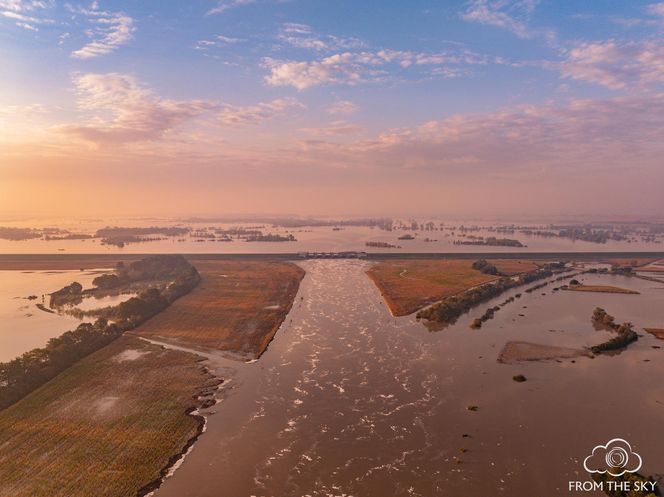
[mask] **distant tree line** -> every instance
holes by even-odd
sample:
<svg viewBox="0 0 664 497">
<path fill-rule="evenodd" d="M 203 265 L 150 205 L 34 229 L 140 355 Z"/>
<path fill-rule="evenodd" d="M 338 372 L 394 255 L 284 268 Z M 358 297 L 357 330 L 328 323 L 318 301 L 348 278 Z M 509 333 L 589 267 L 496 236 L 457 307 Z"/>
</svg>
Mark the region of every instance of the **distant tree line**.
<svg viewBox="0 0 664 497">
<path fill-rule="evenodd" d="M 149 288 L 138 295 L 114 307 L 105 308 L 104 316 L 96 320 L 94 324 L 84 323 L 56 338 L 50 339 L 45 347 L 32 350 L 11 361 L 0 364 L 0 410 L 16 402 L 54 377 L 82 358 L 110 343 L 126 331 L 134 329 L 167 307 L 178 298 L 188 293 L 199 284 L 200 278 L 198 271 L 181 256 L 163 255 L 156 255 L 135 262 L 127 266 L 119 264 L 115 275 L 121 281 L 135 281 L 135 279 L 163 278 L 167 274 L 173 281 L 162 289 Z"/>
<path fill-rule="evenodd" d="M 522 247 L 525 247 L 519 240 L 504 238 L 488 237 L 484 239 L 483 237 L 476 237 L 477 239 L 471 241 L 469 240 L 457 240 L 452 243 L 458 245 L 469 245 L 492 246 Z"/>
<path fill-rule="evenodd" d="M 0 239 L 3 239 L 15 241 L 20 241 L 38 238 L 42 237 L 41 236 L 41 232 L 37 230 L 26 228 L 4 227 L 0 226 Z"/>
</svg>

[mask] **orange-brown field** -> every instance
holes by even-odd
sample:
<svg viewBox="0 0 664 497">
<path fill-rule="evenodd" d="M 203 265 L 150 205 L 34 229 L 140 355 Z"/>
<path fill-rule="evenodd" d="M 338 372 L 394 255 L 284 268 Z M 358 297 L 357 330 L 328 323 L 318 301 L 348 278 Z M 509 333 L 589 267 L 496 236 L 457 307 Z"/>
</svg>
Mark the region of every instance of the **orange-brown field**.
<svg viewBox="0 0 664 497">
<path fill-rule="evenodd" d="M 510 276 L 526 272 L 532 271 L 538 268 L 542 264 L 538 264 L 537 261 L 508 259 L 492 259 L 488 261 L 495 266 L 502 274 Z"/>
<path fill-rule="evenodd" d="M 618 287 L 605 285 L 569 285 L 566 289 L 571 291 L 590 292 L 605 293 L 624 294 L 639 294 L 639 292 L 634 290 L 626 289 Z"/>
<path fill-rule="evenodd" d="M 121 337 L 109 345 L 83 359 L 37 390 L 0 413 L 0 487 L 2 496 L 21 497 L 101 497 L 136 496 L 140 490 L 156 480 L 175 455 L 181 453 L 191 440 L 199 434 L 202 420 L 186 414 L 201 403 L 194 398 L 204 389 L 213 389 L 218 382 L 199 363 L 200 358 L 192 354 L 162 348 L 133 337 Z"/>
<path fill-rule="evenodd" d="M 246 357 L 257 358 L 263 353 L 290 309 L 305 271 L 293 263 L 279 262 L 229 260 L 194 262 L 202 277 L 201 283 L 189 294 L 179 299 L 167 309 L 137 329 L 133 333 L 146 338 L 199 349 L 215 349 L 236 352 Z"/>
<path fill-rule="evenodd" d="M 659 339 L 664 340 L 664 329 L 662 328 L 644 328 L 644 330 Z"/>
<path fill-rule="evenodd" d="M 649 258 L 638 258 L 634 259 L 626 258 L 620 259 L 610 259 L 606 260 L 606 262 L 613 265 L 622 266 L 631 266 L 636 268 L 650 264 L 658 260 L 657 259 Z"/>
<path fill-rule="evenodd" d="M 406 315 L 416 311 L 426 305 L 463 291 L 471 287 L 484 283 L 495 280 L 498 276 L 484 274 L 472 268 L 473 260 L 454 260 L 433 259 L 429 260 L 397 260 L 380 262 L 374 265 L 367 271 L 368 275 L 377 286 L 384 298 L 393 315 L 398 316 Z"/>
</svg>

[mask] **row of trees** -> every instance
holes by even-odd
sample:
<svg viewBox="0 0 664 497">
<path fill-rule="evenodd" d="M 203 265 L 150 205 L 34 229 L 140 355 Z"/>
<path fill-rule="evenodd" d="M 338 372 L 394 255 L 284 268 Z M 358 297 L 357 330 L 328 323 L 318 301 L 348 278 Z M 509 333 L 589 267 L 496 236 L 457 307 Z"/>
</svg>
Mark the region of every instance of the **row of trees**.
<svg viewBox="0 0 664 497">
<path fill-rule="evenodd" d="M 147 257 L 133 262 L 127 265 L 120 261 L 116 266 L 115 273 L 101 275 L 93 280 L 93 285 L 99 288 L 109 289 L 114 288 L 131 283 L 149 280 L 156 280 L 173 279 L 179 276 L 192 267 L 189 263 L 183 256 L 175 254 L 164 254 Z"/>
<path fill-rule="evenodd" d="M 93 323 L 82 323 L 77 328 L 49 341 L 45 347 L 32 350 L 13 360 L 5 363 L 0 363 L 0 410 L 16 402 L 82 358 L 110 343 L 124 332 L 135 328 L 170 305 L 173 301 L 186 294 L 198 285 L 200 278 L 198 271 L 181 256 L 152 256 L 132 264 L 133 269 L 121 266 L 116 274 L 120 278 L 125 278 L 127 274 L 147 276 L 152 268 L 159 275 L 166 273 L 173 277 L 173 281 L 161 290 L 154 288 L 149 288 L 136 297 L 104 310 L 104 315 Z"/>
<path fill-rule="evenodd" d="M 489 300 L 512 288 L 540 279 L 546 278 L 552 276 L 553 272 L 548 268 L 541 268 L 534 271 L 520 275 L 517 277 L 503 277 L 494 282 L 489 283 L 471 289 L 459 295 L 449 297 L 429 307 L 418 312 L 416 318 L 445 323 L 453 323 L 459 316 L 468 311 L 471 307 Z"/>
<path fill-rule="evenodd" d="M 478 239 L 473 241 L 463 240 L 457 240 L 452 243 L 458 245 L 473 245 L 496 246 L 519 247 L 525 247 L 519 240 L 504 238 L 488 237 L 484 239 L 483 237 L 478 237 Z"/>
</svg>

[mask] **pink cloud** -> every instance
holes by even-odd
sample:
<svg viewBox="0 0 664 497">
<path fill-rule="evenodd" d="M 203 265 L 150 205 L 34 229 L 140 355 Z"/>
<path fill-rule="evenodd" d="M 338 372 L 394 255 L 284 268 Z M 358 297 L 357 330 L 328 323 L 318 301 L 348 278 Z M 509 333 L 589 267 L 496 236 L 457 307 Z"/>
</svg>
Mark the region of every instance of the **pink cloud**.
<svg viewBox="0 0 664 497">
<path fill-rule="evenodd" d="M 602 42 L 584 43 L 568 51 L 565 60 L 558 65 L 561 74 L 565 78 L 591 82 L 616 90 L 628 89 L 634 86 L 644 87 L 664 82 L 664 43 L 658 40 L 648 40 L 640 42 L 620 42 L 612 40 Z"/>
</svg>

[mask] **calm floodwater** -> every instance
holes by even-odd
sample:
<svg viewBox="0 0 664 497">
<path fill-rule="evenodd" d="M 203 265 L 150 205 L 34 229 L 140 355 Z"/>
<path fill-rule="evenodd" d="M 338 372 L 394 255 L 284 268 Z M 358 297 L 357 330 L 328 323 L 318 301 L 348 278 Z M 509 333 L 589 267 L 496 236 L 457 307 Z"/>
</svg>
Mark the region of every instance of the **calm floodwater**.
<svg viewBox="0 0 664 497">
<path fill-rule="evenodd" d="M 499 352 L 509 339 L 576 347 L 602 342 L 609 334 L 594 330 L 589 319 L 595 306 L 605 307 L 619 322 L 630 320 L 637 326 L 664 326 L 664 284 L 616 276 L 586 276 L 584 280 L 636 289 L 641 296 L 550 291 L 561 282 L 526 295 L 500 310 L 481 330 L 469 330 L 468 322 L 517 291 L 509 292 L 461 317 L 458 323 L 440 332 L 430 332 L 412 317 L 392 318 L 378 293 L 364 274 L 367 262 L 322 260 L 303 263 L 307 273 L 292 311 L 264 356 L 254 364 L 241 364 L 211 356 L 219 375 L 227 379 L 223 401 L 212 409 L 206 430 L 182 465 L 157 493 L 159 497 L 280 496 L 463 496 L 500 495 L 521 497 L 568 495 L 568 481 L 589 479 L 581 464 L 593 447 L 618 436 L 629 440 L 644 462 L 642 473 L 664 473 L 662 422 L 664 415 L 664 349 L 652 348 L 664 344 L 647 334 L 620 355 L 509 365 L 497 363 Z M 515 383 L 512 375 L 526 374 L 527 383 Z M 466 409 L 473 404 L 480 408 L 475 412 Z"/>
<path fill-rule="evenodd" d="M 0 271 L 0 362 L 10 360 L 29 350 L 44 346 L 48 340 L 76 327 L 82 321 L 66 314 L 49 313 L 39 309 L 36 304 L 43 304 L 48 308 L 49 294 L 77 280 L 85 288 L 90 288 L 95 277 L 99 275 L 99 271 Z M 110 296 L 98 299 L 86 297 L 76 308 L 87 310 L 118 304 L 136 294 L 123 294 L 116 296 Z M 30 296 L 38 296 L 33 301 L 26 298 Z M 83 321 L 94 321 L 89 318 Z"/>
<path fill-rule="evenodd" d="M 489 246 L 455 245 L 453 240 L 463 240 L 458 229 L 452 234 L 450 230 L 434 231 L 410 231 L 396 230 L 390 232 L 370 227 L 346 227 L 338 232 L 329 227 L 313 227 L 290 229 L 266 226 L 262 232 L 284 235 L 293 233 L 297 242 L 250 242 L 235 240 L 231 242 L 199 241 L 193 237 L 174 237 L 156 241 L 129 244 L 122 248 L 101 244 L 99 240 L 76 240 L 46 241 L 41 239 L 21 241 L 0 240 L 0 254 L 29 253 L 192 253 L 293 253 L 303 251 L 364 251 L 376 253 L 421 253 L 536 252 L 593 252 L 664 251 L 664 246 L 660 240 L 655 242 L 631 241 L 611 241 L 601 244 L 562 238 L 549 238 L 520 234 L 498 233 L 485 229 L 467 233 L 476 236 L 518 239 L 527 246 L 522 248 Z M 365 242 L 384 242 L 401 248 L 366 247 Z M 74 231 L 94 233 L 95 228 L 87 226 L 65 226 Z M 406 233 L 416 234 L 415 240 L 397 240 Z M 211 224 L 186 224 L 196 229 L 204 229 Z M 239 224 L 230 225 L 215 224 L 216 227 L 231 228 Z M 155 222 L 151 224 L 165 226 L 173 223 Z M 452 226 L 459 226 L 464 223 L 448 223 Z M 123 225 L 131 224 L 124 221 Z"/>
</svg>

